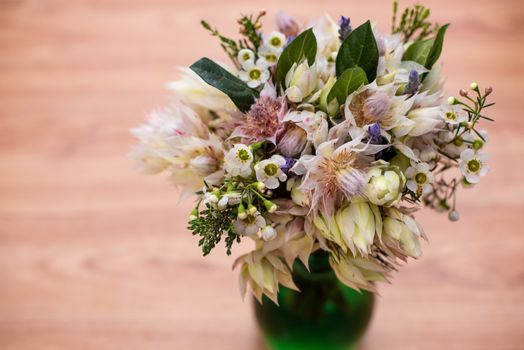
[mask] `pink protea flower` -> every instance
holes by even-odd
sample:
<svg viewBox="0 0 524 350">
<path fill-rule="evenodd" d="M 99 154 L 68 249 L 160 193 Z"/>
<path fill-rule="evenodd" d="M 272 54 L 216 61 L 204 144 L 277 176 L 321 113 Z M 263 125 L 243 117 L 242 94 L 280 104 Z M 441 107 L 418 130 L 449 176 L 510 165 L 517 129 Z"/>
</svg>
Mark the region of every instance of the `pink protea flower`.
<svg viewBox="0 0 524 350">
<path fill-rule="evenodd" d="M 230 138 L 239 137 L 245 138 L 256 142 L 266 140 L 276 144 L 276 137 L 283 125 L 282 120 L 286 110 L 286 105 L 283 98 L 277 98 L 274 92 L 274 87 L 269 87 L 267 83 L 260 96 L 252 106 L 248 112 L 240 117 L 236 124 L 237 125 Z"/>
</svg>

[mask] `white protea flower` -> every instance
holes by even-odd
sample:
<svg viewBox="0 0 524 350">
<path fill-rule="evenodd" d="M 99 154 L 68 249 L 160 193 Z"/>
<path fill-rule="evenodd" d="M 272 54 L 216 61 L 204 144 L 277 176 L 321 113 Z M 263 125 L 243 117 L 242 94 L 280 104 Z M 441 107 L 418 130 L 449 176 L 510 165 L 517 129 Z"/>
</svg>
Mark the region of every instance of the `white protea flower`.
<svg viewBox="0 0 524 350">
<path fill-rule="evenodd" d="M 245 145 L 241 144 L 236 144 L 226 155 L 224 161 L 224 167 L 227 173 L 231 176 L 237 176 L 248 177 L 252 172 L 251 166 L 253 161 L 253 155 L 249 147 Z"/>
<path fill-rule="evenodd" d="M 311 95 L 316 88 L 318 83 L 317 67 L 314 63 L 310 68 L 306 60 L 297 66 L 296 62 L 287 73 L 285 79 L 285 85 L 286 87 L 285 94 L 290 101 L 296 103 L 300 103 L 307 97 Z"/>
<path fill-rule="evenodd" d="M 432 185 L 434 181 L 434 177 L 430 170 L 429 164 L 422 162 L 411 166 L 407 169 L 405 174 L 407 179 L 407 188 L 419 195 L 424 195 L 429 193 L 432 189 Z"/>
<path fill-rule="evenodd" d="M 466 141 L 473 150 L 477 151 L 481 150 L 488 141 L 489 139 L 488 134 L 486 130 L 480 130 L 478 135 L 475 131 L 471 130 L 465 133 L 464 133 L 462 137 L 464 141 Z"/>
<path fill-rule="evenodd" d="M 264 44 L 268 46 L 274 50 L 279 51 L 283 50 L 284 47 L 286 43 L 286 38 L 284 34 L 280 32 L 276 31 L 272 31 L 264 40 Z"/>
<path fill-rule="evenodd" d="M 457 125 L 468 120 L 467 116 L 457 106 L 451 106 L 451 108 L 446 109 L 448 110 L 443 111 L 442 116 L 443 120 L 448 124 L 453 125 Z"/>
<path fill-rule="evenodd" d="M 255 64 L 254 61 L 246 61 L 243 66 L 244 70 L 239 71 L 239 78 L 247 83 L 250 88 L 255 88 L 263 84 L 269 79 L 270 75 L 267 65 L 265 61 L 259 59 Z"/>
<path fill-rule="evenodd" d="M 365 195 L 371 203 L 382 206 L 390 206 L 395 204 L 400 200 L 405 184 L 405 177 L 398 167 L 389 165 L 385 162 L 380 162 L 379 165 L 372 167 L 368 172 L 366 176 L 367 182 L 365 189 Z"/>
<path fill-rule="evenodd" d="M 248 212 L 244 219 L 238 219 L 233 223 L 237 233 L 242 235 L 249 236 L 257 234 L 262 228 L 266 226 L 266 221 L 262 215 L 256 210 L 254 213 Z"/>
<path fill-rule="evenodd" d="M 258 53 L 259 58 L 268 66 L 272 66 L 276 65 L 280 56 L 281 52 L 280 50 L 275 49 L 270 46 L 264 45 L 259 48 Z"/>
<path fill-rule="evenodd" d="M 442 112 L 440 107 L 423 107 L 419 108 L 416 108 L 410 111 L 407 116 L 414 124 L 412 128 L 408 134 L 414 137 L 423 135 L 435 131 L 438 125 L 442 123 L 442 119 L 441 114 Z"/>
<path fill-rule="evenodd" d="M 365 257 L 369 252 L 374 240 L 375 234 L 381 234 L 382 230 L 382 222 L 380 212 L 376 206 L 370 203 L 354 201 L 347 206 L 337 211 L 335 216 L 335 220 L 340 232 L 340 234 L 344 242 L 353 253 L 358 252 Z"/>
<path fill-rule="evenodd" d="M 243 49 L 239 51 L 237 55 L 237 59 L 242 66 L 245 64 L 250 61 L 253 62 L 255 61 L 255 54 L 252 50 L 248 49 Z"/>
<path fill-rule="evenodd" d="M 488 158 L 487 154 L 480 152 L 476 152 L 472 149 L 467 149 L 462 152 L 460 156 L 461 162 L 459 166 L 462 173 L 467 181 L 472 184 L 480 182 L 480 177 L 486 175 L 489 169 L 488 166 Z"/>
<path fill-rule="evenodd" d="M 407 256 L 417 258 L 422 254 L 420 242 L 420 238 L 424 236 L 423 232 L 414 219 L 408 215 L 403 213 L 397 209 L 393 208 L 387 208 L 385 211 L 385 216 L 383 219 L 383 235 L 380 244 L 385 246 L 386 250 L 390 251 L 395 255 L 402 259 L 403 259 Z"/>
<path fill-rule="evenodd" d="M 285 158 L 279 155 L 274 155 L 269 159 L 264 160 L 256 164 L 254 168 L 256 173 L 257 180 L 263 183 L 269 189 L 276 189 L 279 185 L 279 181 L 283 182 L 287 179 L 287 175 L 280 169 L 287 164 Z"/>
</svg>

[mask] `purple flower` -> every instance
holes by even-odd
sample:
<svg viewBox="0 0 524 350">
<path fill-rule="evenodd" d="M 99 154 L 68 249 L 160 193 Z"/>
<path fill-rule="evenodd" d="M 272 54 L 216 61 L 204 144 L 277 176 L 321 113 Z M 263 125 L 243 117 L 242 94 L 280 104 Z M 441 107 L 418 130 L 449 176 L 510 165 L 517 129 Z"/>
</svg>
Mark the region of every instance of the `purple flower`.
<svg viewBox="0 0 524 350">
<path fill-rule="evenodd" d="M 420 84 L 418 71 L 412 70 L 411 70 L 409 74 L 408 83 L 406 86 L 405 90 L 405 94 L 415 94 L 418 90 Z"/>
<path fill-rule="evenodd" d="M 296 159 L 289 157 L 284 156 L 285 161 L 286 161 L 285 165 L 281 167 L 281 169 L 284 173 L 288 174 L 289 170 L 295 165 L 296 161 Z"/>
<path fill-rule="evenodd" d="M 344 41 L 345 38 L 351 33 L 352 29 L 350 22 L 350 18 L 349 17 L 341 16 L 338 23 L 340 28 L 338 32 L 340 41 Z"/>
<path fill-rule="evenodd" d="M 380 144 L 381 142 L 381 129 L 379 123 L 375 123 L 371 125 L 370 125 L 368 129 L 368 134 L 370 138 L 370 143 L 373 144 Z"/>
</svg>

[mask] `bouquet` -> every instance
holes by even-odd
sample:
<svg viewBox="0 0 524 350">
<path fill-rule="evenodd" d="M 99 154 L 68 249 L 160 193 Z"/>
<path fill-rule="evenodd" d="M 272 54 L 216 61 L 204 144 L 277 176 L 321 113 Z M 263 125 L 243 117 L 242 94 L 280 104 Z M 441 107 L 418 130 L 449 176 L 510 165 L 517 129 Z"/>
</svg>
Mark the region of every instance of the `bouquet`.
<svg viewBox="0 0 524 350">
<path fill-rule="evenodd" d="M 284 12 L 277 15 L 277 31 L 263 32 L 261 20 L 266 11 L 239 18 L 240 40 L 229 38 L 203 20 L 201 25 L 215 37 L 233 63 L 229 65 L 202 58 L 183 71 L 183 78 L 167 85 L 174 93 L 174 101 L 170 106 L 151 112 L 147 124 L 132 130 L 139 142 L 130 153 L 147 173 L 167 172 L 173 183 L 182 189 L 182 198 L 196 195 L 196 204 L 189 216 L 189 230 L 200 238 L 198 242 L 205 256 L 222 240 L 229 256 L 234 245 L 242 240 L 254 241 L 254 249 L 236 260 L 234 266 L 239 269 L 242 296 L 248 288 L 260 301 L 264 294 L 276 303 L 279 285 L 296 289 L 290 272 L 296 258 L 307 266 L 310 253 L 320 250 L 329 255 L 329 263 L 339 280 L 352 288 L 375 291 L 377 281 L 386 281 L 404 260 L 421 257 L 421 241 L 427 237 L 413 215 L 423 206 L 447 213 L 451 221 L 459 220 L 455 195 L 459 187 L 473 188 L 488 171 L 488 157 L 484 151 L 488 136 L 479 123 L 492 120 L 485 113 L 492 88 L 471 83 L 468 90 L 460 90 L 459 96 L 445 99 L 438 61 L 448 26 L 429 22 L 429 9 L 418 4 L 399 13 L 395 2 L 391 33 L 383 33 L 369 21 L 354 27 L 349 18 L 343 16 L 336 23 L 326 15 L 304 27 Z"/>
</svg>

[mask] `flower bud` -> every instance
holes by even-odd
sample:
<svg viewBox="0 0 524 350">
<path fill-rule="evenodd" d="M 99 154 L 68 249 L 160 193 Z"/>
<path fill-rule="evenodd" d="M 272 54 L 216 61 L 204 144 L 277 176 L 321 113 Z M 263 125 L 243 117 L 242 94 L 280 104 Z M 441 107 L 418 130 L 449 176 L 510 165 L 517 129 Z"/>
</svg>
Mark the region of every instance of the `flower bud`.
<svg viewBox="0 0 524 350">
<path fill-rule="evenodd" d="M 489 87 L 485 88 L 485 95 L 487 96 L 493 92 L 493 87 L 491 86 L 487 86 Z"/>
<path fill-rule="evenodd" d="M 458 102 L 456 98 L 452 96 L 450 96 L 447 100 L 447 102 L 449 105 L 453 105 L 457 103 Z"/>
<path fill-rule="evenodd" d="M 472 82 L 470 85 L 470 89 L 475 91 L 478 90 L 478 84 L 476 82 Z"/>
<path fill-rule="evenodd" d="M 290 15 L 283 11 L 279 11 L 276 16 L 276 22 L 278 30 L 288 37 L 292 36 L 296 36 L 300 33 L 300 28 L 298 24 Z"/>
<path fill-rule="evenodd" d="M 262 230 L 261 234 L 264 241 L 270 241 L 274 239 L 277 235 L 277 233 L 275 229 L 272 226 L 268 225 L 262 229 Z"/>
<path fill-rule="evenodd" d="M 367 176 L 367 183 L 365 189 L 365 193 L 369 201 L 374 204 L 381 206 L 391 206 L 397 203 L 400 199 L 405 186 L 406 178 L 397 166 L 390 165 L 383 161 L 382 161 L 368 171 Z"/>
<path fill-rule="evenodd" d="M 459 92 L 460 95 L 464 97 L 465 97 L 469 94 L 468 93 L 465 89 L 460 89 Z"/>
<path fill-rule="evenodd" d="M 242 220 L 246 218 L 247 216 L 246 210 L 243 204 L 239 204 L 237 211 L 238 212 L 237 217 Z"/>
<path fill-rule="evenodd" d="M 189 221 L 192 221 L 197 219 L 199 214 L 199 213 L 198 209 L 194 208 L 196 209 L 193 209 L 189 217 Z"/>
<path fill-rule="evenodd" d="M 274 203 L 268 200 L 264 200 L 264 205 L 269 213 L 274 213 L 277 209 L 277 205 Z"/>
<path fill-rule="evenodd" d="M 460 216 L 458 212 L 454 210 L 453 210 L 449 212 L 448 216 L 449 220 L 455 222 L 459 220 Z"/>
<path fill-rule="evenodd" d="M 287 123 L 284 131 L 279 138 L 277 142 L 277 147 L 280 152 L 283 156 L 294 158 L 298 158 L 301 154 L 307 144 L 307 134 L 305 130 L 293 123 Z"/>
<path fill-rule="evenodd" d="M 254 215 L 257 211 L 257 209 L 254 205 L 250 204 L 249 203 L 248 208 L 247 210 L 249 214 Z"/>
<path fill-rule="evenodd" d="M 259 182 L 256 183 L 256 187 L 259 192 L 261 192 L 265 190 L 266 188 L 266 187 L 264 183 L 259 181 Z"/>
<path fill-rule="evenodd" d="M 285 80 L 286 89 L 285 93 L 289 101 L 296 103 L 300 103 L 305 98 L 310 95 L 316 88 L 318 79 L 316 66 L 314 63 L 310 68 L 306 60 L 297 66 L 296 62 L 291 68 L 286 75 Z"/>
</svg>

